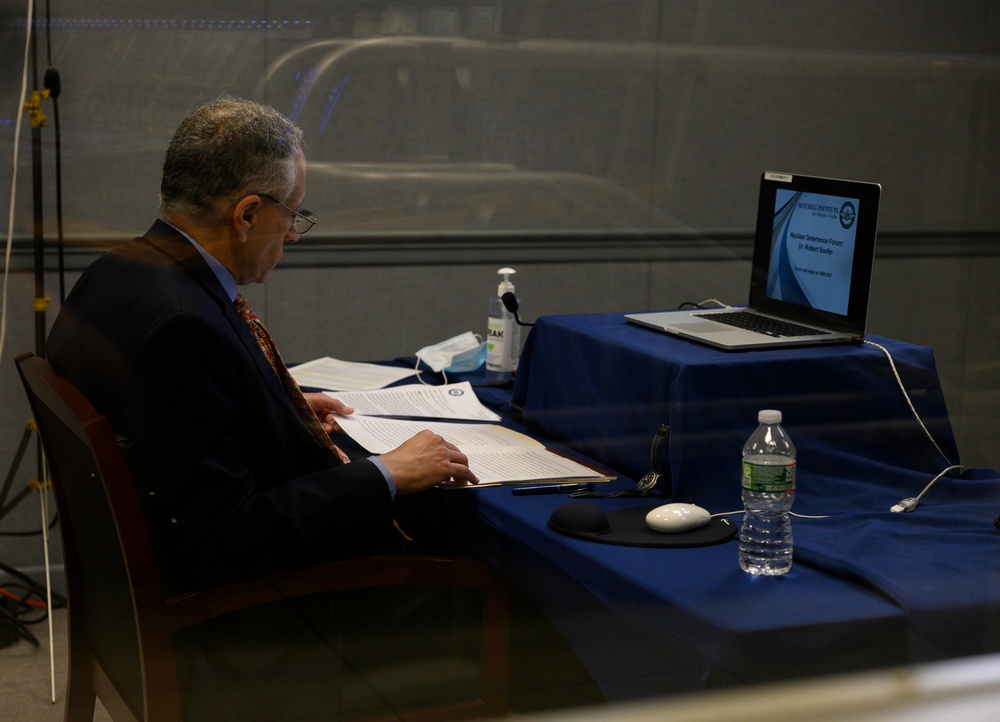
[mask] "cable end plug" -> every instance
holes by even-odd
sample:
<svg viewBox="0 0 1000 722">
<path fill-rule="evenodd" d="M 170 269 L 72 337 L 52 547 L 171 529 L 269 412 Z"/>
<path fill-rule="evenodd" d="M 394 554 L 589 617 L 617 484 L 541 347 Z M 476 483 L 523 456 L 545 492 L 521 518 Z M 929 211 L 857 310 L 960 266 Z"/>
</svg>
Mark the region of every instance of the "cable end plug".
<svg viewBox="0 0 1000 722">
<path fill-rule="evenodd" d="M 906 498 L 894 505 L 890 509 L 891 512 L 910 512 L 919 505 L 917 499 L 913 498 Z"/>
</svg>

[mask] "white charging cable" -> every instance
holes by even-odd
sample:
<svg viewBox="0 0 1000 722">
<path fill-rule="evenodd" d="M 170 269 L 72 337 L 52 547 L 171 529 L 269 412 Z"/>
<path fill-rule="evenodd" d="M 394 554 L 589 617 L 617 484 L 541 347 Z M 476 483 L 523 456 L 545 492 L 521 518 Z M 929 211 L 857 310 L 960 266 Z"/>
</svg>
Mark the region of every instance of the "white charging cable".
<svg viewBox="0 0 1000 722">
<path fill-rule="evenodd" d="M 951 461 L 948 457 L 941 449 L 926 427 L 915 408 L 907 392 L 890 353 L 886 348 L 879 344 L 865 338 L 864 343 L 875 347 L 879 349 L 886 355 L 898 385 L 912 413 L 928 438 L 934 447 L 946 462 L 951 463 Z"/>
<path fill-rule="evenodd" d="M 890 352 L 883 346 L 865 338 L 864 343 L 877 348 L 885 354 L 901 391 L 911 411 L 935 449 L 950 465 L 931 480 L 917 496 L 905 498 L 890 508 L 890 512 L 910 512 L 918 506 L 920 500 L 933 486 L 937 481 L 949 472 L 955 470 L 964 471 L 965 467 L 958 464 L 951 464 L 951 460 L 942 450 L 928 430 L 915 408 L 906 390 Z"/>
<path fill-rule="evenodd" d="M 939 479 L 949 472 L 955 470 L 964 471 L 965 467 L 961 465 L 952 465 L 945 469 L 932 479 L 916 497 L 909 497 L 902 500 L 890 508 L 890 512 L 909 512 L 916 508 L 920 500 L 932 487 Z"/>
<path fill-rule="evenodd" d="M 5 345 L 7 310 L 7 291 L 12 247 L 13 243 L 13 232 L 17 183 L 18 155 L 20 141 L 23 111 L 27 94 L 29 59 L 29 52 L 31 44 L 31 28 L 34 21 L 34 2 L 29 0 L 27 10 L 27 28 L 22 69 L 20 93 L 17 108 L 17 116 L 14 135 L 12 172 L 4 262 L 2 288 L 0 292 L 0 358 Z"/>
</svg>

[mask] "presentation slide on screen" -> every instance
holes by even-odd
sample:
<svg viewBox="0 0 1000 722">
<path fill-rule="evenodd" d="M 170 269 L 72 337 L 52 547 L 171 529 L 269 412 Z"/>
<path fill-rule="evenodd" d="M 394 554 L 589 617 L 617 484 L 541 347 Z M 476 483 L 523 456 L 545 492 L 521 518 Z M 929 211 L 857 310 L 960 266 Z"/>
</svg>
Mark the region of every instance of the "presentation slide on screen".
<svg viewBox="0 0 1000 722">
<path fill-rule="evenodd" d="M 767 288 L 768 297 L 847 316 L 856 236 L 856 223 L 859 203 L 857 199 L 805 193 L 779 189 L 776 195 L 771 254 Z"/>
</svg>

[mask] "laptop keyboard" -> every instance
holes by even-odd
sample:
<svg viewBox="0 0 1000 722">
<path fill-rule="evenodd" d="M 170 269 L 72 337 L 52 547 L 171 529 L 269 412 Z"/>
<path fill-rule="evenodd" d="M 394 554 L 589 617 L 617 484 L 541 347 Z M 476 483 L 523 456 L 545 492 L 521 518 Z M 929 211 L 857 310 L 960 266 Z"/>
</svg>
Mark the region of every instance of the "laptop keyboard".
<svg viewBox="0 0 1000 722">
<path fill-rule="evenodd" d="M 775 337 L 790 337 L 820 335 L 824 335 L 828 332 L 744 311 L 731 312 L 694 315 L 733 326 Z"/>
</svg>

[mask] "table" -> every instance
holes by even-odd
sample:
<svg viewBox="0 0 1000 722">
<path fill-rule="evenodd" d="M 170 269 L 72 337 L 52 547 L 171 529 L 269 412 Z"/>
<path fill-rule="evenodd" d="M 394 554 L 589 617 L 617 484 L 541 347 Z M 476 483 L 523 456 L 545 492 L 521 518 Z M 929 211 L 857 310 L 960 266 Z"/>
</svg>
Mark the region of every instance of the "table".
<svg viewBox="0 0 1000 722">
<path fill-rule="evenodd" d="M 511 401 L 526 430 L 612 467 L 623 476 L 612 488 L 629 488 L 649 467 L 649 443 L 659 423 L 670 423 L 669 466 L 673 481 L 660 500 L 691 500 L 717 513 L 740 509 L 738 467 L 742 445 L 755 426 L 757 409 L 780 408 L 799 453 L 798 489 L 794 511 L 826 518 L 793 520 L 796 562 L 787 577 L 760 580 L 739 571 L 735 543 L 690 550 L 619 547 L 568 538 L 546 527 L 549 514 L 568 499 L 559 496 L 513 497 L 507 488 L 482 489 L 467 496 L 482 524 L 482 551 L 535 594 L 612 700 L 716 686 L 918 662 L 1000 650 L 1000 533 L 991 523 L 1000 509 L 1000 472 L 989 469 L 968 470 L 961 479 L 943 478 L 912 513 L 890 513 L 890 505 L 913 495 L 958 455 L 931 350 L 888 339 L 873 339 L 890 352 L 917 411 L 948 461 L 933 447 L 907 406 L 883 351 L 866 345 L 728 353 L 627 324 L 620 313 L 540 318 L 527 339 Z M 605 509 L 649 500 L 600 500 Z M 680 674 L 665 661 L 670 656 L 683 660 Z"/>
<path fill-rule="evenodd" d="M 811 458 L 816 449 L 839 450 L 845 458 L 835 460 L 849 465 L 853 460 L 934 474 L 946 465 L 909 410 L 884 353 L 869 345 L 840 345 L 779 350 L 732 352 L 722 351 L 628 323 L 620 313 L 540 318 L 527 339 L 513 395 L 530 432 L 568 445 L 636 479 L 649 471 L 649 443 L 660 423 L 671 425 L 669 454 L 674 496 L 710 507 L 740 508 L 739 463 L 743 444 L 757 425 L 757 412 L 764 407 L 783 411 L 784 425 L 798 448 L 801 490 L 809 490 L 810 473 L 822 467 Z M 874 339 L 890 351 L 919 414 L 947 456 L 957 461 L 957 451 L 931 349 L 886 339 Z"/>
<path fill-rule="evenodd" d="M 545 611 L 612 702 L 725 686 L 906 663 L 907 619 L 899 607 L 872 590 L 799 563 L 781 580 L 752 577 L 738 569 L 735 542 L 695 549 L 653 549 L 596 544 L 556 534 L 545 526 L 550 513 L 568 499 L 558 496 L 514 497 L 506 487 L 475 491 L 476 515 L 482 525 L 476 549 L 518 583 Z M 604 500 L 600 505 L 609 508 L 639 503 L 635 500 Z"/>
</svg>

